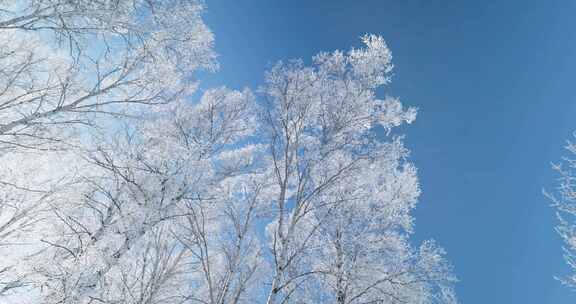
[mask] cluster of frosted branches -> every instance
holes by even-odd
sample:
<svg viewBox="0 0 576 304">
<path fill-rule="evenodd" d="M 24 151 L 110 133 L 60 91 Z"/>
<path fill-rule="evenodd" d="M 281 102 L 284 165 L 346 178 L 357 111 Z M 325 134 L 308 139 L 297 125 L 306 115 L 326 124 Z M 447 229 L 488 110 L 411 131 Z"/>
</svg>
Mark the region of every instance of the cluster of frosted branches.
<svg viewBox="0 0 576 304">
<path fill-rule="evenodd" d="M 569 266 L 573 273 L 565 277 L 559 278 L 560 281 L 571 288 L 576 288 L 576 174 L 574 171 L 576 167 L 576 160 L 570 157 L 564 157 L 562 163 L 554 164 L 553 168 L 558 174 L 558 185 L 554 193 L 545 192 L 545 194 L 550 200 L 553 206 L 557 211 L 557 216 L 559 223 L 556 230 L 564 241 L 564 257 L 566 262 Z M 566 149 L 573 155 L 576 153 L 576 145 L 572 142 L 568 142 Z"/>
<path fill-rule="evenodd" d="M 212 35 L 202 22 L 199 15 L 202 7 L 195 1 L 159 1 L 127 0 L 121 1 L 47 0 L 43 1 L 3 1 L 0 15 L 0 153 L 20 148 L 41 149 L 56 149 L 55 144 L 64 144 L 63 139 L 72 128 L 95 125 L 94 116 L 105 114 L 116 116 L 124 114 L 123 106 L 129 104 L 156 104 L 165 103 L 195 87 L 190 81 L 191 73 L 199 68 L 213 68 Z"/>
<path fill-rule="evenodd" d="M 375 91 L 390 82 L 391 55 L 381 36 L 366 35 L 363 48 L 318 54 L 309 67 L 299 60 L 276 64 L 268 73 L 258 93 L 218 88 L 207 90 L 197 102 L 188 100 L 196 85 L 191 76 L 195 70 L 215 68 L 211 34 L 201 20 L 202 5 L 194 0 L 143 0 L 109 1 L 32 0 L 0 2 L 0 177 L 0 303 L 125 304 L 207 303 L 211 304 L 280 303 L 455 303 L 452 272 L 443 250 L 430 240 L 415 248 L 410 241 L 413 225 L 412 211 L 420 194 L 415 166 L 411 164 L 401 136 L 393 136 L 393 129 L 415 119 L 417 109 L 404 107 L 396 97 L 377 98 Z"/>
</svg>

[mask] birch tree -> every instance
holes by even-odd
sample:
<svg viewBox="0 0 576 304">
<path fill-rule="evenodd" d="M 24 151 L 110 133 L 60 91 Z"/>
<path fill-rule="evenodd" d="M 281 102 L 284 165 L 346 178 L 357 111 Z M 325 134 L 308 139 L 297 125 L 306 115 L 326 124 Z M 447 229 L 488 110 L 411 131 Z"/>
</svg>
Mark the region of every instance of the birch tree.
<svg viewBox="0 0 576 304">
<path fill-rule="evenodd" d="M 274 218 L 267 228 L 274 267 L 266 303 L 304 303 L 308 302 L 363 303 L 426 303 L 454 301 L 450 285 L 454 281 L 449 266 L 443 259 L 443 251 L 435 247 L 432 242 L 425 243 L 420 250 L 412 250 L 407 239 L 412 230 L 413 219 L 410 214 L 420 193 L 415 168 L 406 161 L 407 151 L 402 144 L 402 137 L 395 136 L 390 140 L 377 138 L 374 128 L 382 128 L 389 135 L 394 127 L 414 121 L 416 108 L 405 108 L 395 97 L 377 98 L 376 89 L 390 82 L 392 68 L 390 51 L 381 37 L 372 35 L 363 36 L 364 48 L 344 52 L 322 53 L 314 57 L 312 66 L 308 67 L 301 60 L 278 64 L 268 73 L 262 90 L 266 103 L 263 122 L 266 139 L 270 144 L 270 155 L 274 181 L 278 190 L 271 209 Z M 316 293 L 316 297 L 306 300 L 306 293 Z"/>
<path fill-rule="evenodd" d="M 49 281 L 69 281 L 82 265 L 79 260 L 86 246 L 98 241 L 99 230 L 93 231 L 93 241 L 84 240 L 89 230 L 73 216 L 81 209 L 80 201 L 101 200 L 107 195 L 117 195 L 118 188 L 90 189 L 83 180 L 96 166 L 109 173 L 107 178 L 117 181 L 116 187 L 122 181 L 112 168 L 104 168 L 101 163 L 85 162 L 84 151 L 94 151 L 92 136 L 98 132 L 110 132 L 119 122 L 112 119 L 132 117 L 140 112 L 138 106 L 160 105 L 178 99 L 194 90 L 195 82 L 191 76 L 197 69 L 214 69 L 216 65 L 211 48 L 213 37 L 201 20 L 202 4 L 196 1 L 0 1 L 0 253 L 4 257 L 0 263 L 0 302 L 49 303 L 50 299 L 36 297 L 41 289 L 43 295 L 52 285 L 40 285 L 40 274 L 53 276 Z M 172 254 L 167 260 L 159 248 L 172 249 L 159 239 L 157 250 L 149 250 L 141 255 L 172 263 Z M 82 246 L 65 247 L 61 244 L 70 242 L 70 229 Z M 65 295 L 77 293 L 73 286 L 67 283 Z M 60 272 L 46 273 L 45 268 L 61 267 Z M 49 290 L 49 294 L 60 296 L 59 291 Z"/>
<path fill-rule="evenodd" d="M 31 303 L 177 303 L 198 301 L 208 303 L 245 303 L 247 296 L 261 272 L 260 246 L 256 237 L 253 222 L 264 194 L 260 193 L 261 173 L 253 171 L 254 164 L 244 155 L 255 155 L 258 146 L 231 147 L 253 132 L 253 97 L 250 93 L 216 89 L 207 92 L 198 104 L 174 103 L 108 140 L 100 139 L 98 148 L 87 156 L 87 169 L 80 173 L 72 191 L 60 193 L 55 203 L 49 205 L 49 231 L 42 233 L 43 249 L 27 259 L 26 266 L 18 268 L 28 276 L 26 289 Z"/>
</svg>

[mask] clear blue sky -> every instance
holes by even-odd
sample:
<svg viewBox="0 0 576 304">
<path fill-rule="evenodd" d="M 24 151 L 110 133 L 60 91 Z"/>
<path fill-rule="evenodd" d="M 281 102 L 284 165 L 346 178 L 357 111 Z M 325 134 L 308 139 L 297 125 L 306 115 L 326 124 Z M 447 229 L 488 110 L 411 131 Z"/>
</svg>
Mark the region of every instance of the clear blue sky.
<svg viewBox="0 0 576 304">
<path fill-rule="evenodd" d="M 576 295 L 552 278 L 567 273 L 562 257 L 560 238 L 553 231 L 554 213 L 541 193 L 543 188 L 553 188 L 554 176 L 549 164 L 562 156 L 565 141 L 576 127 L 576 1 L 516 1 L 362 0 L 336 1 L 208 0 L 206 20 L 216 36 L 216 48 L 222 68 L 217 74 L 204 78 L 203 87 L 224 84 L 233 88 L 255 87 L 262 82 L 264 71 L 279 59 L 307 58 L 322 50 L 347 49 L 352 45 L 360 46 L 358 37 L 365 33 L 375 33 L 385 37 L 394 55 L 395 75 L 387 92 L 420 109 L 416 123 L 406 129 L 408 146 L 413 150 L 412 159 L 419 167 L 423 193 L 416 213 L 416 239 L 435 238 L 446 248 L 461 281 L 456 288 L 462 303 L 467 304 L 559 304 L 576 302 Z"/>
</svg>

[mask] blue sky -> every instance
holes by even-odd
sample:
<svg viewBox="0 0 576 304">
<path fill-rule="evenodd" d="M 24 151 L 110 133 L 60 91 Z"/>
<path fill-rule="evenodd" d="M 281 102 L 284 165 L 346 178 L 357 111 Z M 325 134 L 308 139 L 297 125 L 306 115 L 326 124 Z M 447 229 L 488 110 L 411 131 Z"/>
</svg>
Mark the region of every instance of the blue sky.
<svg viewBox="0 0 576 304">
<path fill-rule="evenodd" d="M 279 59 L 300 58 L 308 59 L 317 52 L 360 46 L 358 37 L 365 33 L 380 34 L 386 39 L 394 55 L 395 76 L 385 93 L 400 97 L 405 104 L 420 107 L 417 122 L 405 129 L 413 160 L 419 168 L 423 194 L 416 212 L 416 240 L 434 238 L 446 248 L 460 280 L 456 290 L 464 304 L 487 303 L 558 304 L 576 302 L 576 294 L 561 285 L 552 277 L 568 273 L 562 258 L 560 238 L 553 231 L 554 213 L 542 195 L 542 188 L 553 189 L 555 176 L 549 164 L 561 158 L 565 142 L 576 128 L 576 36 L 576 1 L 486 1 L 392 0 L 332 1 L 207 0 L 206 21 L 215 34 L 221 69 L 217 74 L 202 77 L 204 87 L 224 84 L 233 88 L 255 87 L 262 83 L 264 71 Z"/>
</svg>

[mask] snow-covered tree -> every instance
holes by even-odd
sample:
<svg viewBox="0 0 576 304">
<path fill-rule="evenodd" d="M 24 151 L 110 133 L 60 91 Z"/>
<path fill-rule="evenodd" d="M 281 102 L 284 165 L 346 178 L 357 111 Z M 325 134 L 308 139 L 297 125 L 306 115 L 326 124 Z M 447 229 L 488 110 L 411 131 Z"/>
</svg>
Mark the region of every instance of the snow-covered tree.
<svg viewBox="0 0 576 304">
<path fill-rule="evenodd" d="M 301 60 L 278 64 L 267 75 L 262 91 L 266 101 L 263 117 L 263 131 L 270 146 L 270 157 L 277 195 L 272 204 L 271 214 L 274 218 L 267 228 L 274 267 L 267 303 L 414 303 L 454 302 L 450 285 L 454 281 L 449 266 L 443 259 L 443 251 L 431 242 L 424 243 L 419 250 L 412 249 L 408 241 L 413 219 L 410 213 L 414 207 L 420 192 L 414 166 L 405 160 L 408 152 L 402 144 L 402 138 L 383 139 L 376 135 L 375 128 L 383 128 L 389 135 L 393 128 L 414 121 L 416 109 L 403 107 L 397 98 L 387 97 L 382 100 L 377 98 L 376 89 L 388 83 L 392 69 L 390 52 L 382 38 L 374 35 L 363 36 L 364 48 L 344 52 L 321 53 L 314 58 L 312 67 L 306 67 Z"/>
<path fill-rule="evenodd" d="M 568 141 L 566 148 L 570 155 L 563 158 L 562 162 L 553 164 L 553 168 L 558 174 L 556 191 L 543 193 L 549 198 L 557 212 L 558 224 L 555 229 L 564 241 L 564 258 L 572 273 L 558 279 L 564 284 L 571 288 L 576 288 L 576 182 L 576 172 L 574 171 L 576 167 L 576 160 L 573 156 L 576 152 L 576 145 L 573 141 Z"/>
<path fill-rule="evenodd" d="M 161 112 L 125 130 L 110 140 L 101 140 L 99 148 L 89 155 L 92 170 L 83 174 L 79 183 L 81 197 L 64 197 L 55 211 L 58 215 L 55 232 L 45 238 L 50 247 L 38 261 L 34 262 L 37 280 L 50 291 L 48 301 L 56 303 L 89 303 L 96 301 L 107 303 L 179 303 L 197 298 L 210 303 L 229 303 L 229 298 L 242 295 L 258 265 L 258 256 L 245 257 L 246 251 L 256 253 L 259 249 L 252 236 L 254 230 L 251 226 L 254 209 L 249 203 L 257 198 L 236 198 L 233 179 L 238 179 L 251 164 L 244 159 L 234 167 L 224 165 L 228 155 L 237 151 L 230 147 L 252 132 L 252 97 L 250 93 L 216 89 L 207 92 L 198 104 L 174 103 Z M 47 253 L 50 263 L 42 263 Z M 247 195 L 257 196 L 257 192 L 250 191 Z"/>
<path fill-rule="evenodd" d="M 84 265 L 78 260 L 86 255 L 81 247 L 90 245 L 97 239 L 87 243 L 82 239 L 91 227 L 76 230 L 74 216 L 91 197 L 98 202 L 107 194 L 115 194 L 115 187 L 97 188 L 101 181 L 120 180 L 111 169 L 86 161 L 86 153 L 96 151 L 95 134 L 112 134 L 121 122 L 120 118 L 134 117 L 142 112 L 138 106 L 160 105 L 178 99 L 194 90 L 193 72 L 199 69 L 212 69 L 216 67 L 212 50 L 212 35 L 201 20 L 202 4 L 194 0 L 170 1 L 107 1 L 33 0 L 27 1 L 0 1 L 0 257 L 0 303 L 51 303 L 48 298 L 38 298 L 40 294 L 58 297 L 59 291 L 44 282 L 67 281 L 65 295 L 77 293 L 69 283 Z M 64 247 L 62 242 L 71 242 L 70 237 L 84 243 L 77 247 Z M 54 248 L 71 249 L 69 253 L 55 252 Z M 160 258 L 161 253 L 157 250 L 146 253 Z M 95 166 L 109 175 L 96 175 Z M 124 197 L 130 194 L 123 190 Z"/>
</svg>

